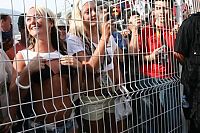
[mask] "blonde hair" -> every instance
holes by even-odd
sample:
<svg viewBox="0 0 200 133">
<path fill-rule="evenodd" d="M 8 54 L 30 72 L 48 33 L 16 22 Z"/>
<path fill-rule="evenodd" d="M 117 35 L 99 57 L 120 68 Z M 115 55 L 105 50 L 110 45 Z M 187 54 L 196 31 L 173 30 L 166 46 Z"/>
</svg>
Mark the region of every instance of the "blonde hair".
<svg viewBox="0 0 200 133">
<path fill-rule="evenodd" d="M 55 21 L 56 15 L 49 9 L 44 7 L 38 6 L 34 7 L 34 6 L 30 8 L 29 9 L 29 10 L 33 8 L 35 9 L 37 14 L 42 16 L 47 19 L 48 19 L 48 21 L 52 22 L 53 26 L 52 28 L 51 26 L 51 34 L 50 36 L 52 45 L 54 49 L 59 50 L 60 50 L 61 54 L 62 53 L 66 50 L 65 49 L 62 44 L 61 45 L 57 32 L 58 34 L 57 28 L 55 26 Z M 30 35 L 29 36 L 29 40 L 28 40 L 30 48 L 29 46 L 29 50 L 30 49 L 34 48 L 35 44 L 35 38 Z"/>
<path fill-rule="evenodd" d="M 72 11 L 71 16 L 71 20 L 70 25 L 69 32 L 75 35 L 80 37 L 83 36 L 84 32 L 83 17 L 82 19 L 81 10 L 80 11 L 79 6 L 80 0 L 74 0 L 73 10 Z"/>
<path fill-rule="evenodd" d="M 29 10 L 33 8 L 34 8 L 39 15 L 44 16 L 44 17 L 49 19 L 52 23 L 53 21 L 53 25 L 55 25 L 55 21 L 56 15 L 49 9 L 45 7 L 39 6 L 34 6 L 36 7 L 33 6 L 29 8 Z"/>
<path fill-rule="evenodd" d="M 66 13 L 65 18 L 67 22 L 66 22 L 68 26 L 70 25 L 71 21 L 71 14 L 72 14 L 71 10 L 67 12 Z"/>
<path fill-rule="evenodd" d="M 82 0 L 74 0 L 74 4 L 73 9 L 71 14 L 71 18 L 69 32 L 70 33 L 82 38 L 83 39 L 88 42 L 91 39 L 89 38 L 85 35 L 86 32 L 85 31 L 86 29 L 83 23 L 83 18 L 81 10 L 82 8 L 80 10 L 80 5 L 84 4 L 79 2 L 82 2 Z M 97 3 L 93 0 L 90 0 L 87 2 L 92 2 L 90 1 Z M 98 26 L 98 31 L 101 32 L 99 28 L 101 26 Z"/>
</svg>

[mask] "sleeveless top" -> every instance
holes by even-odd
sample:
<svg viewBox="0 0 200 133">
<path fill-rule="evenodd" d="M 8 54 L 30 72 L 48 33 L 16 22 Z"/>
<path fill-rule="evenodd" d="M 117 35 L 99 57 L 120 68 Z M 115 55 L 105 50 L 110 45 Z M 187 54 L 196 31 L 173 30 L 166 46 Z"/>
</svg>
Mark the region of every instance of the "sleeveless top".
<svg viewBox="0 0 200 133">
<path fill-rule="evenodd" d="M 63 55 L 61 54 L 57 51 L 45 53 L 42 53 L 34 52 L 30 50 L 25 49 L 21 51 L 19 51 L 22 55 L 25 61 L 26 66 L 32 59 L 38 55 L 39 56 L 47 60 L 49 60 L 58 59 L 62 57 Z M 51 70 L 49 66 L 45 64 L 45 68 L 40 70 L 42 71 L 41 72 L 40 71 L 36 72 L 31 75 L 31 81 L 33 82 L 40 83 L 41 81 L 45 81 L 45 80 L 50 78 L 50 77 L 55 75 L 53 71 Z M 61 71 L 60 69 L 61 74 L 73 74 L 73 73 L 75 69 L 65 65 L 61 65 Z M 40 79 L 40 74 L 41 73 L 41 78 Z M 72 72 L 69 72 L 70 71 Z"/>
</svg>

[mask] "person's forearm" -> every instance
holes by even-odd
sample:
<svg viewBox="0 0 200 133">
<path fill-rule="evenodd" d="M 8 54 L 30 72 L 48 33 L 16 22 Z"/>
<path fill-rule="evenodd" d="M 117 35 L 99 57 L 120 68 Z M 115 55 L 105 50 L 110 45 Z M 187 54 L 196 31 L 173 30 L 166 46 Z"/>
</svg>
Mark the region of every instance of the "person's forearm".
<svg viewBox="0 0 200 133">
<path fill-rule="evenodd" d="M 29 66 L 26 66 L 23 71 L 19 74 L 16 76 L 20 76 L 18 78 L 19 84 L 24 85 L 22 86 L 26 86 L 30 85 L 30 82 L 29 77 L 31 74 L 31 72 L 29 68 L 27 67 Z"/>
<path fill-rule="evenodd" d="M 107 39 L 101 38 L 98 45 L 95 50 L 91 57 L 90 57 L 89 61 L 86 62 L 85 60 L 83 63 L 84 66 L 85 64 L 87 68 L 92 71 L 94 70 L 98 70 L 101 65 L 101 61 L 102 63 L 104 58 L 105 52 L 105 48 L 108 41 Z"/>
<path fill-rule="evenodd" d="M 28 69 L 24 68 L 24 70 L 19 74 L 14 74 L 12 80 L 11 84 L 10 85 L 9 91 L 10 97 L 11 102 L 9 103 L 13 104 L 17 104 L 20 102 L 18 101 L 23 101 L 25 97 L 26 96 L 28 91 L 30 87 L 29 74 Z M 22 88 L 25 86 L 27 88 Z"/>
<path fill-rule="evenodd" d="M 139 51 L 138 48 L 138 31 L 136 30 L 132 30 L 132 31 L 131 35 L 132 33 L 130 42 L 129 47 L 129 52 L 132 53 L 137 53 Z"/>
<path fill-rule="evenodd" d="M 9 107 L 10 105 L 9 111 L 10 115 L 13 120 L 15 120 L 17 112 L 17 110 L 18 106 L 15 105 L 19 104 L 19 100 L 20 102 L 19 97 L 19 92 L 17 87 L 15 83 L 16 82 L 12 82 L 9 88 Z"/>
<path fill-rule="evenodd" d="M 114 65 L 114 77 L 116 77 L 115 80 L 115 85 L 119 85 L 123 84 L 123 77 L 121 73 L 120 67 L 120 63 L 119 65 L 120 61 L 119 63 L 117 59 L 115 55 L 113 59 Z"/>
</svg>

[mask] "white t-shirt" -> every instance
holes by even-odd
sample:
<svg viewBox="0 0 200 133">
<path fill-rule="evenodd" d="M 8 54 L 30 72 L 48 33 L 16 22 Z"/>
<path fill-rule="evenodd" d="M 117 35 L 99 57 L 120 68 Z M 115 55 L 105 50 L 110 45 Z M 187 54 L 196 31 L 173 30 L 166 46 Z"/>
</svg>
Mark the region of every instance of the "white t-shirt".
<svg viewBox="0 0 200 133">
<path fill-rule="evenodd" d="M 67 40 L 67 51 L 69 55 L 72 55 L 79 52 L 84 51 L 85 51 L 85 47 L 84 43 L 81 38 L 72 34 L 70 34 Z M 106 72 L 110 70 L 114 69 L 113 59 L 115 51 L 116 51 L 117 47 L 117 45 L 113 37 L 114 36 L 110 36 L 109 40 L 107 45 L 105 54 L 108 54 L 109 58 L 110 56 L 111 62 L 110 64 L 105 63 L 107 62 L 105 60 L 104 62 L 104 66 L 102 71 L 101 69 L 101 72 Z M 98 44 L 93 43 L 90 45 L 94 45 L 92 46 L 97 47 Z M 99 71 L 100 73 L 100 70 L 98 70 Z"/>
</svg>

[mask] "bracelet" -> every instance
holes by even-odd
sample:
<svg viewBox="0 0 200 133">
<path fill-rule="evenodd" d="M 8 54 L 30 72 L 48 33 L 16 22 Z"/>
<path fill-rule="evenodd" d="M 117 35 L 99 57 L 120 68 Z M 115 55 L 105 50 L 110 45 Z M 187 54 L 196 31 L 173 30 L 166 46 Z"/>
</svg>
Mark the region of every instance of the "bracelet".
<svg viewBox="0 0 200 133">
<path fill-rule="evenodd" d="M 106 38 L 103 39 L 101 38 L 99 39 L 107 43 L 109 40 L 110 39 L 104 39 Z"/>
<path fill-rule="evenodd" d="M 25 89 L 26 90 L 30 88 L 30 85 L 24 86 L 19 83 L 19 80 L 20 76 L 17 76 L 15 82 L 18 87 L 22 89 Z"/>
<path fill-rule="evenodd" d="M 105 41 L 105 40 L 101 38 L 100 40 Z"/>
</svg>

